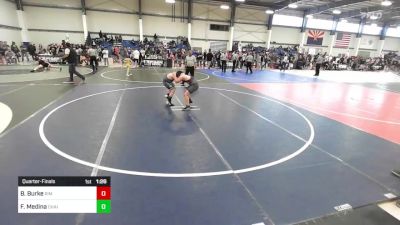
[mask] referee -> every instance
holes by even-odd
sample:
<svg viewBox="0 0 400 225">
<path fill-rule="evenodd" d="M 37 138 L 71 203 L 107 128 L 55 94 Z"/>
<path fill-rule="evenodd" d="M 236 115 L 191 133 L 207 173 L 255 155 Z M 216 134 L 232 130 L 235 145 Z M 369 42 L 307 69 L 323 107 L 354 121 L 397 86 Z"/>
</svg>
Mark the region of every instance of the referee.
<svg viewBox="0 0 400 225">
<path fill-rule="evenodd" d="M 226 72 L 227 62 L 227 56 L 225 52 L 223 51 L 222 51 L 220 56 L 221 64 L 222 72 L 224 73 Z"/>
<path fill-rule="evenodd" d="M 321 65 L 323 64 L 324 58 L 319 52 L 316 57 L 316 64 L 315 69 L 316 71 L 314 76 L 319 76 Z"/>
<path fill-rule="evenodd" d="M 69 67 L 69 70 L 70 78 L 68 83 L 72 83 L 74 82 L 73 78 L 73 74 L 75 74 L 82 79 L 83 83 L 85 83 L 85 77 L 82 75 L 77 71 L 76 72 L 77 58 L 78 60 L 76 50 L 72 48 L 70 43 L 66 43 L 66 50 L 65 48 L 63 59 L 66 59 L 68 63 Z"/>
<path fill-rule="evenodd" d="M 250 71 L 251 75 L 253 73 L 252 70 L 252 69 L 254 58 L 251 52 L 249 52 L 246 57 L 245 59 L 246 65 L 246 75 L 250 69 Z"/>
<path fill-rule="evenodd" d="M 232 55 L 232 72 L 236 72 L 235 70 L 237 65 L 238 57 L 238 55 L 236 51 L 234 51 Z"/>
<path fill-rule="evenodd" d="M 194 70 L 196 63 L 196 57 L 192 55 L 192 51 L 190 49 L 188 53 L 188 54 L 185 59 L 185 63 L 186 67 L 185 74 L 189 75 L 190 72 L 190 76 L 194 77 Z"/>
<path fill-rule="evenodd" d="M 90 58 L 90 64 L 92 68 L 93 72 L 92 72 L 93 74 L 97 72 L 98 68 L 98 64 L 97 57 L 98 53 L 96 49 L 93 46 L 88 49 L 88 54 Z"/>
</svg>

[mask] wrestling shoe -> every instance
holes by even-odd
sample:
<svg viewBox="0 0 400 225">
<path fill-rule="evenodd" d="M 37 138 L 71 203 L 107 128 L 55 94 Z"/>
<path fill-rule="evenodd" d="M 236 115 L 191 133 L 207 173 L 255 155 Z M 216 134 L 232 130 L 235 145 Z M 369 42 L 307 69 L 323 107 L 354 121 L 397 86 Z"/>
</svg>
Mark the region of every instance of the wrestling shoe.
<svg viewBox="0 0 400 225">
<path fill-rule="evenodd" d="M 188 105 L 186 106 L 181 110 L 184 111 L 188 111 L 192 108 Z"/>
</svg>

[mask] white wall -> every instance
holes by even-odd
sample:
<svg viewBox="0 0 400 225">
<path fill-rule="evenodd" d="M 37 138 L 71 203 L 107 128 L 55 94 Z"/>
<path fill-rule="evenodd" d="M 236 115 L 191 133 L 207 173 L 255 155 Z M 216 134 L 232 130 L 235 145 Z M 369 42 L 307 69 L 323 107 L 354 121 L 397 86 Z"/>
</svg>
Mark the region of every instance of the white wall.
<svg viewBox="0 0 400 225">
<path fill-rule="evenodd" d="M 392 51 L 400 51 L 400 39 L 398 38 L 391 38 L 387 37 L 385 40 L 385 41 L 384 45 L 383 50 Z"/>
<path fill-rule="evenodd" d="M 193 47 L 202 48 L 203 52 L 205 50 L 208 50 L 210 47 L 210 43 L 206 41 L 202 41 L 192 40 L 191 46 Z"/>
<path fill-rule="evenodd" d="M 150 0 L 152 1 L 146 0 L 142 0 L 142 9 L 143 13 L 148 13 L 166 15 L 172 15 L 172 5 L 165 2 L 165 0 Z M 182 15 L 181 11 L 182 7 L 181 1 L 176 1 L 175 6 L 175 14 L 176 16 L 180 16 Z M 185 15 L 187 15 L 187 7 L 185 4 Z"/>
<path fill-rule="evenodd" d="M 81 15 L 82 15 L 80 10 L 56 9 L 52 8 L 32 7 L 24 7 L 27 25 L 28 29 L 41 29 L 60 30 L 83 31 L 82 19 Z"/>
<path fill-rule="evenodd" d="M 73 33 L 53 32 L 47 32 L 31 31 L 30 30 L 29 35 L 33 43 L 47 45 L 47 44 L 56 43 L 61 43 L 61 40 L 67 40 L 67 34 L 69 37 L 69 42 L 72 43 L 82 43 L 84 42 L 83 33 Z"/>
<path fill-rule="evenodd" d="M 4 0 L 0 0 L 0 25 L 4 25 L 18 27 L 18 21 L 16 12 L 16 7 L 15 3 L 9 2 Z"/>
<path fill-rule="evenodd" d="M 0 41 L 7 41 L 10 45 L 12 41 L 14 41 L 18 44 L 21 43 L 21 35 L 19 30 L 15 30 L 7 29 L 0 28 Z"/>
<path fill-rule="evenodd" d="M 214 31 L 210 30 L 210 24 L 217 24 L 228 25 L 228 23 L 212 22 L 196 20 L 192 20 L 192 38 L 198 38 L 205 39 L 210 40 L 208 39 L 215 40 L 228 40 L 229 38 L 229 31 Z"/>
<path fill-rule="evenodd" d="M 268 15 L 263 11 L 261 10 L 250 9 L 239 7 L 236 10 L 236 21 L 239 22 L 249 22 L 262 24 L 266 24 L 267 22 Z"/>
<path fill-rule="evenodd" d="M 127 11 L 137 11 L 138 5 L 138 1 L 136 0 L 115 0 L 111 1 L 99 0 L 86 0 L 86 6 L 87 8 L 100 9 L 112 10 Z M 144 2 L 146 1 L 141 1 Z"/>
<path fill-rule="evenodd" d="M 153 36 L 156 32 L 159 37 L 168 36 L 173 37 L 182 36 L 187 36 L 187 23 L 183 23 L 178 20 L 174 22 L 171 21 L 171 18 L 158 17 L 150 16 L 143 16 L 143 29 L 144 35 L 149 35 Z"/>
<path fill-rule="evenodd" d="M 106 33 L 117 33 L 130 34 L 134 34 L 139 35 L 138 20 L 138 15 L 128 14 L 115 13 L 105 12 L 91 11 L 87 11 L 87 24 L 89 32 L 98 32 L 101 30 Z"/>
<path fill-rule="evenodd" d="M 360 47 L 360 49 L 375 50 L 378 48 L 379 36 L 366 35 L 362 35 Z M 370 40 L 372 44 L 368 44 L 364 44 L 364 42 L 368 42 L 369 43 Z"/>
<path fill-rule="evenodd" d="M 229 10 L 224 10 L 219 8 L 219 6 L 206 4 L 193 3 L 193 14 L 192 16 L 196 18 L 208 19 L 217 20 L 222 20 L 226 21 L 229 20 L 231 11 Z"/>
<path fill-rule="evenodd" d="M 256 25 L 240 24 L 236 23 L 235 25 L 234 34 L 234 40 L 239 40 L 243 42 L 260 42 L 264 44 L 265 42 L 266 44 L 267 36 L 267 27 L 264 25 Z"/>
<path fill-rule="evenodd" d="M 4 0 L 0 0 L 0 25 L 3 25 L 15 27 L 19 27 L 18 20 L 16 12 L 16 7 L 15 3 L 9 2 Z M 11 29 L 5 28 L 1 28 L 0 26 L 0 41 L 7 41 L 10 45 L 12 41 L 15 41 L 18 45 L 21 41 L 21 37 L 20 30 Z"/>
<path fill-rule="evenodd" d="M 296 28 L 276 27 L 272 27 L 272 31 L 271 40 L 272 42 L 290 44 L 299 44 L 300 42 L 300 29 Z"/>
<path fill-rule="evenodd" d="M 49 5 L 62 6 L 79 7 L 81 6 L 81 1 L 79 0 L 55 0 L 51 1 L 47 0 L 23 0 L 23 4 L 40 4 Z"/>
</svg>

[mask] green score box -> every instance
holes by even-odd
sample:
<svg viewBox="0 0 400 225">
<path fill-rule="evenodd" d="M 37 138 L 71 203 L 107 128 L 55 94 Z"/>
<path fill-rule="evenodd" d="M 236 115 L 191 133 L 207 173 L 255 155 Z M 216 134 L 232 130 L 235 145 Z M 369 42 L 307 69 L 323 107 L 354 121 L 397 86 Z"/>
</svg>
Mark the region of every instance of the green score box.
<svg viewBox="0 0 400 225">
<path fill-rule="evenodd" d="M 111 200 L 97 200 L 97 213 L 100 214 L 110 214 L 111 212 Z"/>
</svg>

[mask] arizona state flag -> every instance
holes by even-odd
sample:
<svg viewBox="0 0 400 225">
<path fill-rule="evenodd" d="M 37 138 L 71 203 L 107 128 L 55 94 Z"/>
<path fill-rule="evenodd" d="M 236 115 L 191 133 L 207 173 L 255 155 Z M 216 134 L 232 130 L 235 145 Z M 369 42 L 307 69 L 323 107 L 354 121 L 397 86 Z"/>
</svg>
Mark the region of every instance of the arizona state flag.
<svg viewBox="0 0 400 225">
<path fill-rule="evenodd" d="M 322 45 L 324 35 L 324 31 L 314 30 L 309 30 L 308 33 L 307 44 L 310 45 Z"/>
</svg>

